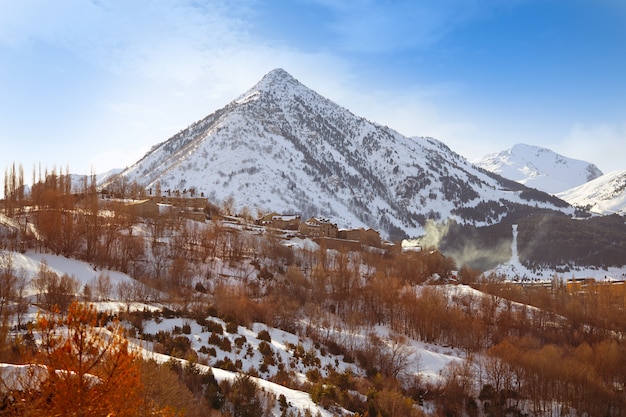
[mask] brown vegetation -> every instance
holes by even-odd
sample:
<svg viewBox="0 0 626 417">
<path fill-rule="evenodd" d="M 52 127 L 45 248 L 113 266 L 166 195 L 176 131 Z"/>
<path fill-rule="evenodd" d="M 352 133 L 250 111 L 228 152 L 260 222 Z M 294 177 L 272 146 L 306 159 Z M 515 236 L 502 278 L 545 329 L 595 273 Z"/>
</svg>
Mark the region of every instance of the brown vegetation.
<svg viewBox="0 0 626 417">
<path fill-rule="evenodd" d="M 45 366 L 46 371 L 32 373 L 25 376 L 31 380 L 22 381 L 22 386 L 31 388 L 11 392 L 10 400 L 5 406 L 9 415 L 36 415 L 117 416 L 134 416 L 141 415 L 142 405 L 140 393 L 141 389 L 137 357 L 128 349 L 128 342 L 121 332 L 120 327 L 115 325 L 108 330 L 98 327 L 98 315 L 93 307 L 75 303 L 70 306 L 67 315 L 59 316 L 53 313 L 40 316 L 35 330 L 41 339 L 41 348 L 35 348 L 23 354 L 25 360 Z"/>
<path fill-rule="evenodd" d="M 285 369 L 275 379 L 286 385 L 308 390 L 317 401 L 332 409 L 337 404 L 359 414 L 417 416 L 421 413 L 414 405 L 421 401 L 432 401 L 439 416 L 518 414 L 529 409 L 539 416 L 555 404 L 592 415 L 617 416 L 624 414 L 626 369 L 620 360 L 626 352 L 619 338 L 626 330 L 625 300 L 609 291 L 569 291 L 565 285 L 527 286 L 507 284 L 495 279 L 476 282 L 478 272 L 462 265 L 457 279 L 476 288 L 443 286 L 434 277 L 446 277 L 457 268 L 454 260 L 436 251 L 402 252 L 391 250 L 328 250 L 322 243 L 318 250 L 296 249 L 284 245 L 279 236 L 247 228 L 245 220 L 235 227 L 216 219 L 209 222 L 193 222 L 172 211 L 140 219 L 123 205 L 97 194 L 93 175 L 77 193 L 70 189 L 69 175 L 49 171 L 33 186 L 30 198 L 20 192 L 23 185 L 19 168 L 7 172 L 5 212 L 22 225 L 17 235 L 3 238 L 4 245 L 13 249 L 20 247 L 70 256 L 90 262 L 93 266 L 127 272 L 137 280 L 113 287 L 106 275 L 99 275 L 87 290 L 77 288 L 71 277 L 54 275 L 44 264 L 33 281 L 41 308 L 68 310 L 67 316 L 42 315 L 38 328 L 46 342 L 42 351 L 33 351 L 33 358 L 51 369 L 73 371 L 50 376 L 49 381 L 68 380 L 57 386 L 63 395 L 43 391 L 32 398 L 33 410 L 50 412 L 74 406 L 93 416 L 120 405 L 97 399 L 104 394 L 125 403 L 111 385 L 123 378 L 137 382 L 127 401 L 144 410 L 168 410 L 174 414 L 184 406 L 192 416 L 210 409 L 241 416 L 266 415 L 271 400 L 260 395 L 248 377 L 218 386 L 211 377 L 173 364 L 163 367 L 152 363 L 139 365 L 117 328 L 106 338 L 93 309 L 72 303 L 80 289 L 87 298 L 105 300 L 115 295 L 124 302 L 166 299 L 186 313 L 206 318 L 209 311 L 234 327 L 259 322 L 309 337 L 322 348 L 359 364 L 367 377 L 308 371 L 309 381 L 305 385 Z M 464 351 L 467 360 L 452 363 L 443 373 L 440 385 L 427 386 L 406 373 L 409 352 L 406 337 Z M 9 338 L 8 317 L 23 310 L 24 279 L 12 266 L 10 258 L 0 258 L 0 305 L 2 358 L 26 360 L 18 351 L 28 344 Z M 154 335 L 155 349 L 181 358 L 198 360 L 186 336 Z M 386 326 L 398 336 L 387 344 L 371 331 L 377 324 Z M 216 330 L 211 349 L 231 347 L 229 340 Z M 116 193 L 141 193 L 135 185 L 118 183 Z M 58 326 L 68 326 L 71 337 L 59 337 Z M 270 343 L 265 342 L 267 365 L 273 360 Z M 87 384 L 86 373 L 98 377 L 98 384 Z M 226 201 L 223 207 L 232 214 L 234 201 Z M 223 367 L 238 369 L 236 364 L 224 362 Z M 110 352 L 98 360 L 95 351 Z M 87 409 L 94 400 L 101 409 Z M 118 416 L 131 411 L 115 408 Z"/>
</svg>

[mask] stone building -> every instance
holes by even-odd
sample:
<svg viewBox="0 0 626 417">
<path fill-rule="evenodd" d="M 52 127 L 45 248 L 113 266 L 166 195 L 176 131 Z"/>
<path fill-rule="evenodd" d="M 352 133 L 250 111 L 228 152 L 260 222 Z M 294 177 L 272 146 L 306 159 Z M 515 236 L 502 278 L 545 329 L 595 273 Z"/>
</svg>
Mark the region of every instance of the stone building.
<svg viewBox="0 0 626 417">
<path fill-rule="evenodd" d="M 256 224 L 279 229 L 284 230 L 299 230 L 301 219 L 300 215 L 288 214 L 280 214 L 273 212 L 265 215 L 256 221 Z"/>
<path fill-rule="evenodd" d="M 305 222 L 301 222 L 299 229 L 300 233 L 308 237 L 321 237 L 338 238 L 338 228 L 336 224 L 327 219 L 312 217 Z"/>
</svg>

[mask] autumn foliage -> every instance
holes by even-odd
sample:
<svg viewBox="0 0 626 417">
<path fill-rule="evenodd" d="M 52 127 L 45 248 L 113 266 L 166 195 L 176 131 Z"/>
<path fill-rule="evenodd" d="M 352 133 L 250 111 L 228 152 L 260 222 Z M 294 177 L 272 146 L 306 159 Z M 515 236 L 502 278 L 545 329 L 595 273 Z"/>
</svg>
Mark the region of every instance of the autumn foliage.
<svg viewBox="0 0 626 417">
<path fill-rule="evenodd" d="M 419 404 L 429 400 L 434 416 L 550 415 L 558 404 L 564 416 L 572 409 L 580 415 L 617 417 L 626 413 L 626 348 L 622 340 L 626 330 L 626 291 L 621 283 L 582 284 L 574 289 L 556 276 L 550 283 L 511 283 L 494 276 L 478 278 L 481 272 L 462 265 L 455 280 L 446 280 L 457 267 L 453 259 L 429 248 L 419 252 L 403 252 L 397 248 L 355 251 L 302 248 L 284 242 L 281 235 L 253 229 L 245 220 L 233 227 L 229 221 L 221 221 L 211 208 L 211 222 L 192 222 L 172 210 L 141 219 L 121 202 L 96 192 L 94 176 L 72 195 L 68 176 L 49 172 L 31 189 L 30 203 L 20 190 L 24 175 L 14 168 L 6 174 L 11 198 L 5 201 L 4 213 L 19 219 L 20 232 L 0 238 L 0 247 L 62 254 L 91 263 L 94 268 L 126 272 L 136 280 L 114 284 L 104 272 L 80 289 L 70 276 L 59 277 L 44 263 L 32 281 L 38 307 L 49 309 L 55 305 L 68 314 L 45 314 L 38 318 L 32 340 L 10 339 L 9 317 L 14 314 L 23 325 L 25 275 L 14 269 L 11 256 L 0 257 L 0 357 L 35 364 L 24 387 L 37 387 L 12 393 L 14 400 L 6 410 L 0 397 L 0 415 L 130 416 L 173 415 L 183 409 L 188 417 L 217 413 L 248 416 L 269 415 L 249 378 L 220 384 L 194 366 L 184 367 L 176 359 L 167 364 L 141 361 L 130 348 L 117 322 L 106 325 L 93 306 L 71 303 L 74 299 L 107 300 L 116 297 L 128 305 L 122 315 L 156 352 L 241 372 L 265 373 L 275 360 L 268 335 L 258 347 L 264 358 L 259 368 L 243 369 L 242 360 L 218 359 L 216 349 L 231 353 L 231 340 L 225 336 L 221 323 L 198 353 L 192 347 L 188 322 L 177 335 L 160 331 L 155 335 L 144 333 L 143 321 L 153 317 L 147 312 L 130 311 L 131 302 L 167 301 L 180 315 L 209 328 L 207 317 L 218 316 L 226 325 L 226 333 L 236 335 L 238 327 L 260 322 L 310 339 L 319 350 L 344 357 L 345 363 L 356 363 L 364 372 L 363 377 L 317 369 L 309 369 L 305 383 L 283 362 L 272 379 L 283 385 L 308 391 L 316 402 L 327 407 L 340 406 L 369 417 L 420 416 Z M 443 368 L 436 383 L 410 374 L 414 368 L 410 338 L 460 352 L 464 358 Z M 316 354 L 294 348 L 294 360 L 315 364 Z M 15 359 L 14 346 L 29 346 L 31 354 Z M 389 341 L 372 330 L 381 326 L 390 329 Z M 227 201 L 223 212 L 232 214 L 233 201 Z"/>
<path fill-rule="evenodd" d="M 130 350 L 121 327 L 115 324 L 107 329 L 100 327 L 101 322 L 94 307 L 90 305 L 74 303 L 69 307 L 67 315 L 49 314 L 41 315 L 37 321 L 36 331 L 41 338 L 41 347 L 34 352 L 31 361 L 45 366 L 47 372 L 35 375 L 39 380 L 30 382 L 27 386 L 39 387 L 35 390 L 29 390 L 14 394 L 22 397 L 13 406 L 14 415 L 83 416 L 132 416 L 143 415 L 144 408 L 142 402 L 139 360 L 134 352 Z"/>
</svg>

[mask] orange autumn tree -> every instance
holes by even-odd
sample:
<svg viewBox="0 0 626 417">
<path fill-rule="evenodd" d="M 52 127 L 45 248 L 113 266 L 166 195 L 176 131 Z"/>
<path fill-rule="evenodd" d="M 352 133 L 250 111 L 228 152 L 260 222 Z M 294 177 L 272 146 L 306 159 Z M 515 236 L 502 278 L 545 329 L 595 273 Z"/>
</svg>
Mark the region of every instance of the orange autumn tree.
<svg viewBox="0 0 626 417">
<path fill-rule="evenodd" d="M 41 347 L 35 355 L 35 362 L 45 365 L 48 370 L 45 380 L 40 383 L 40 393 L 39 400 L 30 402 L 33 415 L 112 416 L 116 417 L 146 415 L 146 410 L 142 401 L 139 360 L 135 353 L 130 350 L 121 326 L 116 322 L 111 326 L 104 328 L 93 305 L 74 303 L 69 308 L 67 315 L 49 314 L 40 316 L 37 321 L 37 329 L 41 337 Z"/>
</svg>

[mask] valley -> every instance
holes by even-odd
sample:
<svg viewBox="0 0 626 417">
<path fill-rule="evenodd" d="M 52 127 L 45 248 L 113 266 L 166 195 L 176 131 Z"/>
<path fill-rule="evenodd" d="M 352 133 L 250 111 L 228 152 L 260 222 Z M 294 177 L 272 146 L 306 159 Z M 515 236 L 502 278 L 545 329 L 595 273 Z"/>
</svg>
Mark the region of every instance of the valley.
<svg viewBox="0 0 626 417">
<path fill-rule="evenodd" d="M 133 374 L 137 396 L 127 395 L 133 410 L 148 414 L 256 416 L 381 414 L 414 416 L 527 414 L 539 416 L 570 412 L 620 416 L 624 402 L 622 387 L 626 373 L 622 366 L 625 296 L 618 285 L 606 292 L 589 285 L 569 287 L 566 276 L 550 278 L 539 285 L 525 285 L 461 265 L 431 247 L 404 251 L 397 245 L 333 250 L 299 233 L 256 224 L 254 217 L 225 212 L 230 206 L 203 208 L 204 220 L 191 219 L 183 208 L 164 204 L 156 213 L 138 215 L 130 199 L 111 199 L 96 191 L 95 181 L 77 197 L 65 194 L 63 174 L 33 188 L 33 194 L 2 215 L 2 315 L 3 409 L 18 416 L 31 410 L 59 410 L 94 401 L 106 385 L 108 398 L 115 398 L 126 385 L 114 382 L 121 376 L 92 367 L 98 385 L 62 397 L 77 400 L 40 403 L 36 393 L 19 388 L 39 374 L 27 373 L 18 386 L 11 382 L 23 363 L 55 364 L 56 387 L 73 386 L 81 363 L 73 353 L 62 361 L 49 341 L 76 349 L 78 338 L 63 339 L 64 332 L 99 335 L 109 331 L 122 337 L 105 359 L 117 364 L 122 353 L 130 359 L 117 368 Z M 93 336 L 88 349 L 112 346 Z M 37 386 L 54 397 L 54 388 L 38 378 Z M 90 316 L 79 306 L 88 306 L 95 312 Z"/>
<path fill-rule="evenodd" d="M 26 182 L 23 167 L 15 163 L 4 172 L 4 199 L 0 201 L 0 412 L 5 415 L 305 417 L 356 416 L 386 417 L 589 416 L 622 416 L 626 407 L 623 335 L 626 331 L 626 225 L 622 216 L 623 190 L 620 173 L 603 175 L 593 164 L 572 160 L 540 148 L 517 145 L 510 151 L 491 155 L 487 165 L 472 164 L 439 141 L 428 137 L 407 137 L 356 115 L 309 89 L 282 69 L 276 69 L 231 103 L 158 144 L 133 165 L 105 176 L 72 174 L 68 169 L 33 167 L 32 182 Z M 538 186 L 559 183 L 559 191 Z"/>
</svg>

